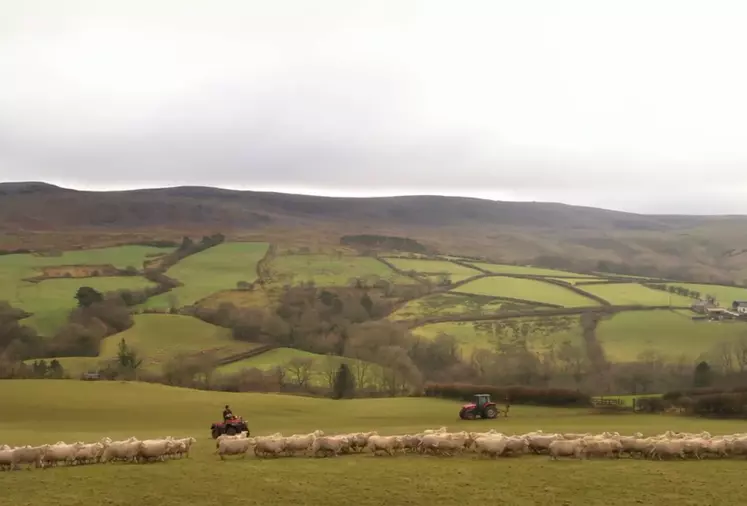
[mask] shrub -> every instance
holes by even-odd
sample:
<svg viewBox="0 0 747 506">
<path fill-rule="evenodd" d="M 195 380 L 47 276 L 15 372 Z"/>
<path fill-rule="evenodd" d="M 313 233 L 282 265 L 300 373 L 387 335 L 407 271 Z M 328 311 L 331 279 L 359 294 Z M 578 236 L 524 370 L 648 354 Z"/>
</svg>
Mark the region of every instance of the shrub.
<svg viewBox="0 0 747 506">
<path fill-rule="evenodd" d="M 505 402 L 509 404 L 523 404 L 553 406 L 591 406 L 591 396 L 576 390 L 553 388 L 537 388 L 521 386 L 513 386 L 503 387 L 487 385 L 477 385 L 460 383 L 446 384 L 426 383 L 424 391 L 425 396 L 440 397 L 463 400 L 470 400 L 473 395 L 480 393 L 490 394 L 495 402 Z"/>
<path fill-rule="evenodd" d="M 636 398 L 635 403 L 635 407 L 636 411 L 646 413 L 662 413 L 672 406 L 671 400 L 667 400 L 662 397 L 643 397 L 641 398 Z"/>
</svg>

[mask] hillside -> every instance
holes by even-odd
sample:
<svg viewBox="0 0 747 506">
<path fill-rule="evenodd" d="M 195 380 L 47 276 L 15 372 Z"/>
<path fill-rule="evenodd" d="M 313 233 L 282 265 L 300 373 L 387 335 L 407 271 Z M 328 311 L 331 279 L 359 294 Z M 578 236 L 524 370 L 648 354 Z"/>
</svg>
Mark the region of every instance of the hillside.
<svg viewBox="0 0 747 506">
<path fill-rule="evenodd" d="M 602 272 L 586 273 L 524 265 L 502 264 L 444 255 L 384 251 L 364 253 L 348 246 L 293 247 L 264 242 L 232 242 L 212 242 L 180 247 L 125 246 L 39 254 L 23 253 L 0 256 L 0 298 L 22 312 L 16 316 L 6 308 L 5 314 L 36 331 L 36 338 L 9 324 L 0 340 L 0 359 L 10 357 L 32 366 L 42 358 L 58 362 L 70 377 L 94 370 L 117 375 L 122 341 L 136 351 L 141 374 L 182 386 L 201 384 L 222 388 L 276 391 L 323 391 L 331 387 L 341 363 L 346 363 L 360 392 L 404 393 L 426 381 L 547 385 L 595 392 L 657 391 L 690 385 L 694 366 L 705 359 L 724 377 L 743 372 L 747 335 L 746 318 L 706 318 L 691 309 L 696 300 L 711 297 L 723 308 L 730 308 L 734 300 L 747 300 L 747 288 L 621 276 Z M 81 286 L 107 293 L 110 306 L 78 307 L 75 296 Z M 170 284 L 164 285 L 147 267 L 161 265 Z M 0 361 L 0 374 L 16 375 L 14 365 Z M 41 365 L 23 375 L 49 377 Z M 652 360 L 661 365 L 650 370 Z"/>
<path fill-rule="evenodd" d="M 334 198 L 196 187 L 186 187 L 107 192 L 77 191 L 40 183 L 0 183 L 0 248 L 73 248 L 83 245 L 114 245 L 126 240 L 176 238 L 184 233 L 223 232 L 235 239 L 250 239 L 297 244 L 338 243 L 341 235 L 355 233 L 409 236 L 438 252 L 486 257 L 495 262 L 523 262 L 588 271 L 599 270 L 669 277 L 690 281 L 741 282 L 747 278 L 747 238 L 741 232 L 747 224 L 747 216 L 685 216 L 645 215 L 550 203 L 498 202 L 469 198 L 418 196 L 379 198 Z"/>
</svg>

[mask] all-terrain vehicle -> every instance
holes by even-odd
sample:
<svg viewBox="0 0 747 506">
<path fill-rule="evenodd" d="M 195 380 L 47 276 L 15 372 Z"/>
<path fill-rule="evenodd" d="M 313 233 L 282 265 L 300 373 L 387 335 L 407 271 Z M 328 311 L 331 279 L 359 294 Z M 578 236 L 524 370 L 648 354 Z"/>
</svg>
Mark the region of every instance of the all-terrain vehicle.
<svg viewBox="0 0 747 506">
<path fill-rule="evenodd" d="M 247 424 L 243 419 L 243 418 L 235 416 L 222 422 L 213 423 L 211 426 L 211 433 L 213 440 L 224 434 L 229 435 L 235 435 L 241 432 L 250 432 Z"/>
<path fill-rule="evenodd" d="M 485 419 L 493 419 L 497 417 L 499 413 L 496 403 L 492 402 L 490 394 L 475 394 L 473 403 L 463 405 L 459 413 L 460 418 L 466 420 L 474 420 L 478 417 Z"/>
</svg>

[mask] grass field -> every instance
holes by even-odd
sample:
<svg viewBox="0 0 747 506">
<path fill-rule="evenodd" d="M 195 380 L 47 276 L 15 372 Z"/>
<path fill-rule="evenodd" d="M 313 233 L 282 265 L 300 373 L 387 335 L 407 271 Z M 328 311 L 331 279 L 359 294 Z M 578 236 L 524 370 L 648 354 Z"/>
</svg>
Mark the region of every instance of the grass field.
<svg viewBox="0 0 747 506">
<path fill-rule="evenodd" d="M 603 282 L 606 280 L 603 278 L 591 278 L 585 277 L 587 278 L 547 278 L 567 283 L 572 285 L 576 285 L 580 283 L 594 282 L 598 281 L 599 282 Z M 580 287 L 583 288 L 583 286 Z"/>
<path fill-rule="evenodd" d="M 703 299 L 707 294 L 715 297 L 722 307 L 731 307 L 733 301 L 743 301 L 747 300 L 747 288 L 733 287 L 716 285 L 681 283 L 668 283 L 668 285 L 681 287 L 700 292 Z"/>
<path fill-rule="evenodd" d="M 516 304 L 494 299 L 490 297 L 477 297 L 456 293 L 440 293 L 412 300 L 398 309 L 388 317 L 392 320 L 402 320 L 418 318 L 429 316 L 460 315 L 470 314 L 477 315 L 495 314 L 505 307 L 530 309 L 534 306 Z"/>
<path fill-rule="evenodd" d="M 693 299 L 669 293 L 664 291 L 651 289 L 636 283 L 616 283 L 614 284 L 590 285 L 585 285 L 581 287 L 583 290 L 600 297 L 615 305 L 671 306 L 689 307 L 693 303 Z"/>
<path fill-rule="evenodd" d="M 649 350 L 658 351 L 673 360 L 683 355 L 692 360 L 712 349 L 717 344 L 724 341 L 732 342 L 747 337 L 747 326 L 743 322 L 725 321 L 721 322 L 693 321 L 689 311 L 654 310 L 656 311 L 636 311 L 619 313 L 599 324 L 597 335 L 605 350 L 609 359 L 616 361 L 635 360 L 641 352 Z"/>
<path fill-rule="evenodd" d="M 376 277 L 400 284 L 404 283 L 411 284 L 415 282 L 411 279 L 398 274 L 381 262 L 372 257 L 345 256 L 306 255 L 289 255 L 275 257 L 271 264 L 271 268 L 273 272 L 273 282 L 279 284 L 298 284 L 304 282 L 312 281 L 319 286 L 347 286 L 356 278 L 366 279 Z"/>
<path fill-rule="evenodd" d="M 126 343 L 138 351 L 144 360 L 144 369 L 160 372 L 162 366 L 172 357 L 180 353 L 195 353 L 204 352 L 213 354 L 217 358 L 228 356 L 255 348 L 255 344 L 232 340 L 229 330 L 209 324 L 195 318 L 177 315 L 143 314 L 134 317 L 135 323 L 133 327 L 121 333 L 105 338 L 102 342 L 99 357 L 71 357 L 59 359 L 64 368 L 72 375 L 77 375 L 115 357 L 120 339 L 125 339 Z"/>
<path fill-rule="evenodd" d="M 454 289 L 455 293 L 467 293 L 527 300 L 570 307 L 582 307 L 599 305 L 596 301 L 578 294 L 566 288 L 541 281 L 520 278 L 502 277 L 498 276 L 478 279 Z"/>
<path fill-rule="evenodd" d="M 593 278 L 598 276 L 589 275 L 558 270 L 527 266 L 521 266 L 497 264 L 474 262 L 469 262 L 470 264 L 493 273 L 500 274 L 514 274 L 565 278 L 563 277 L 580 278 Z"/>
<path fill-rule="evenodd" d="M 253 282 L 257 277 L 256 266 L 265 254 L 268 247 L 267 243 L 238 242 L 236 243 L 224 243 L 199 253 L 187 257 L 168 270 L 166 274 L 182 282 L 184 286 L 178 287 L 167 293 L 149 299 L 143 306 L 154 308 L 168 308 L 173 304 L 179 307 L 193 304 L 214 293 L 225 290 L 236 288 L 238 281 Z"/>
<path fill-rule="evenodd" d="M 467 275 L 463 274 L 448 274 L 448 279 L 452 285 L 474 277 L 475 276 L 471 274 Z M 444 279 L 444 275 L 429 275 L 421 274 L 420 277 L 426 279 L 430 280 L 430 282 L 437 286 L 442 286 L 441 284 Z"/>
<path fill-rule="evenodd" d="M 77 302 L 74 296 L 80 286 L 89 286 L 103 293 L 120 289 L 139 290 L 153 284 L 143 277 L 131 277 L 100 277 L 81 279 L 55 279 L 47 280 L 37 283 L 24 283 L 17 291 L 16 298 L 11 301 L 13 305 L 35 314 L 23 322 L 36 329 L 41 335 L 50 336 L 64 324 L 71 309 L 75 307 Z"/>
<path fill-rule="evenodd" d="M 512 406 L 510 418 L 486 422 L 457 421 L 458 402 L 420 398 L 337 401 L 267 394 L 213 393 L 129 382 L 26 381 L 0 381 L 0 400 L 4 408 L 0 423 L 3 444 L 32 444 L 128 437 L 194 436 L 198 439 L 191 458 L 147 465 L 115 464 L 67 467 L 38 471 L 6 473 L 0 476 L 3 502 L 15 506 L 82 506 L 104 502 L 110 506 L 141 504 L 218 506 L 233 503 L 256 505 L 318 504 L 347 505 L 352 500 L 361 506 L 391 504 L 430 505 L 465 504 L 465 496 L 480 497 L 480 502 L 517 505 L 612 505 L 659 504 L 698 505 L 744 504 L 747 500 L 747 488 L 742 483 L 744 464 L 743 460 L 658 462 L 634 459 L 550 462 L 547 457 L 526 456 L 495 461 L 468 456 L 449 458 L 413 456 L 373 457 L 368 454 L 327 459 L 293 458 L 218 461 L 208 434 L 210 423 L 219 418 L 224 403 L 248 419 L 253 434 L 305 433 L 318 428 L 330 433 L 377 429 L 383 434 L 409 433 L 446 425 L 451 430 L 486 430 L 491 427 L 510 433 L 534 430 L 573 432 L 616 430 L 622 433 L 707 430 L 714 434 L 743 431 L 742 421 L 716 421 L 657 415 L 597 415 L 581 410 Z"/>
<path fill-rule="evenodd" d="M 451 322 L 426 325 L 414 329 L 414 334 L 431 339 L 443 333 L 453 336 L 459 343 L 463 359 L 468 359 L 475 350 L 480 349 L 495 350 L 498 343 L 504 340 L 510 340 L 513 331 L 503 331 L 500 323 L 488 321 L 476 322 Z M 533 317 L 511 319 L 510 322 L 516 324 L 517 328 L 521 328 L 522 324 L 528 324 L 531 329 L 526 338 L 528 347 L 536 352 L 548 351 L 552 347 L 556 348 L 565 341 L 575 345 L 581 345 L 581 333 L 577 315 L 567 317 L 555 317 L 542 319 Z"/>
<path fill-rule="evenodd" d="M 141 268 L 145 259 L 150 255 L 167 254 L 171 249 L 136 246 L 122 246 L 118 247 L 62 252 L 59 256 L 38 256 L 29 254 L 0 256 L 0 300 L 14 301 L 17 296 L 16 292 L 22 287 L 28 285 L 22 279 L 36 276 L 40 274 L 39 268 L 46 267 L 68 265 L 99 265 L 110 264 L 117 268 L 125 268 L 129 266 Z"/>
<path fill-rule="evenodd" d="M 228 303 L 232 304 L 237 307 L 248 307 L 269 308 L 272 303 L 266 290 L 256 289 L 251 291 L 233 290 L 229 290 L 217 292 L 202 300 L 200 304 L 202 307 L 213 308 L 218 308 L 221 304 Z"/>
<path fill-rule="evenodd" d="M 403 271 L 413 271 L 419 273 L 433 274 L 442 273 L 447 273 L 455 276 L 459 276 L 463 279 L 481 274 L 479 270 L 466 267 L 452 262 L 440 260 L 407 259 L 399 258 L 386 258 L 387 261 Z"/>
<path fill-rule="evenodd" d="M 230 374 L 237 373 L 246 368 L 254 368 L 265 370 L 277 367 L 285 368 L 293 359 L 308 359 L 312 361 L 312 369 L 310 377 L 310 384 L 318 386 L 329 386 L 329 375 L 336 372 L 343 362 L 354 366 L 362 361 L 336 356 L 327 356 L 290 348 L 278 348 L 253 357 L 237 361 L 220 367 L 215 371 L 222 374 Z M 377 365 L 367 364 L 370 375 L 374 373 L 374 369 L 381 370 Z"/>
<path fill-rule="evenodd" d="M 622 401 L 625 406 L 632 407 L 635 399 L 648 398 L 661 397 L 661 394 L 640 394 L 638 395 L 606 395 L 602 397 L 598 397 L 595 399 L 617 399 Z"/>
</svg>

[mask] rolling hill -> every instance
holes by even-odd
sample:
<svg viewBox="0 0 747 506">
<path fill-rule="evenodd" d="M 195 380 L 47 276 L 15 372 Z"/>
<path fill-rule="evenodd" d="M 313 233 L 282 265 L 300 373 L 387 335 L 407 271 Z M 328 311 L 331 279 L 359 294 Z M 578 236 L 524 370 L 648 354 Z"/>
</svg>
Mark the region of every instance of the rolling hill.
<svg viewBox="0 0 747 506">
<path fill-rule="evenodd" d="M 78 191 L 41 183 L 0 183 L 0 230 L 4 231 L 0 248 L 71 248 L 85 244 L 116 244 L 124 239 L 113 234 L 129 234 L 129 238 L 178 238 L 180 234 L 221 231 L 237 239 L 283 240 L 301 244 L 338 241 L 343 234 L 365 233 L 409 236 L 442 253 L 478 256 L 501 262 L 530 262 L 544 267 L 651 275 L 689 281 L 721 282 L 744 281 L 747 277 L 747 238 L 739 232 L 747 225 L 747 216 L 685 216 L 636 214 L 552 203 L 498 202 L 478 199 L 434 196 L 413 196 L 378 198 L 335 198 L 197 187 L 185 187 L 105 192 Z"/>
</svg>

